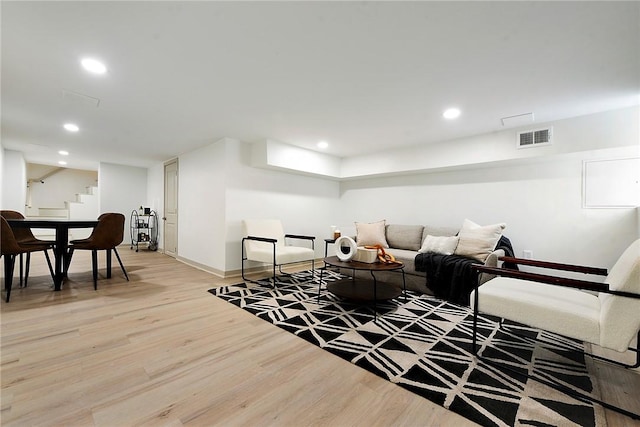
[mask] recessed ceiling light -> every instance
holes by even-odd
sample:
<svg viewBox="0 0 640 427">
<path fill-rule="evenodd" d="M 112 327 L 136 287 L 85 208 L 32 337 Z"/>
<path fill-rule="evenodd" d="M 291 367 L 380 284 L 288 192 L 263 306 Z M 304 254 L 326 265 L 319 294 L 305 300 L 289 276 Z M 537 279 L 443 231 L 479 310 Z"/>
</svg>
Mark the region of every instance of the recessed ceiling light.
<svg viewBox="0 0 640 427">
<path fill-rule="evenodd" d="M 58 150 L 58 154 L 65 156 L 68 156 L 69 154 L 69 152 L 64 150 L 60 150 L 59 152 Z"/>
<path fill-rule="evenodd" d="M 67 123 L 63 126 L 67 131 L 72 132 L 77 132 L 79 131 L 79 127 L 76 125 L 72 123 Z"/>
<path fill-rule="evenodd" d="M 58 164 L 61 165 L 65 165 L 68 163 L 64 161 L 58 161 Z"/>
<path fill-rule="evenodd" d="M 81 60 L 82 66 L 88 71 L 97 74 L 102 74 L 106 73 L 106 66 L 101 62 L 95 59 L 91 58 L 85 58 Z"/>
<path fill-rule="evenodd" d="M 443 114 L 443 117 L 447 119 L 454 119 L 460 116 L 461 112 L 458 108 L 450 108 L 446 110 L 445 110 Z"/>
<path fill-rule="evenodd" d="M 328 142 L 324 141 L 321 141 L 317 143 L 317 147 L 321 149 L 325 149 L 328 148 L 329 145 Z"/>
</svg>

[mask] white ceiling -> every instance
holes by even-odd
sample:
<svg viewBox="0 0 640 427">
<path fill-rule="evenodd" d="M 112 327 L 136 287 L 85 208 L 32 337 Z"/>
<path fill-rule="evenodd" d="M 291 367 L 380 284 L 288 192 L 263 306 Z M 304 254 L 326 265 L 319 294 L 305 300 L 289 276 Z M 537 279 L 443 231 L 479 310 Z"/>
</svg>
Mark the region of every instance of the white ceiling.
<svg viewBox="0 0 640 427">
<path fill-rule="evenodd" d="M 50 2 L 2 1 L 2 96 L 2 146 L 24 152 L 28 162 L 56 164 L 59 149 L 69 150 L 68 167 L 95 168 L 98 161 L 148 166 L 229 136 L 247 142 L 271 139 L 315 150 L 320 139 L 331 143 L 327 152 L 341 157 L 357 155 L 365 150 L 384 150 L 448 140 L 501 130 L 501 117 L 533 112 L 537 123 L 640 104 L 640 2 L 112 2 Z M 88 75 L 79 65 L 82 56 L 94 56 L 106 62 L 109 71 L 103 76 Z M 101 100 L 98 107 L 63 99 L 63 89 Z M 447 122 L 440 114 L 449 105 L 463 109 L 461 118 Z M 74 135 L 62 130 L 63 122 L 76 122 L 82 130 Z"/>
</svg>

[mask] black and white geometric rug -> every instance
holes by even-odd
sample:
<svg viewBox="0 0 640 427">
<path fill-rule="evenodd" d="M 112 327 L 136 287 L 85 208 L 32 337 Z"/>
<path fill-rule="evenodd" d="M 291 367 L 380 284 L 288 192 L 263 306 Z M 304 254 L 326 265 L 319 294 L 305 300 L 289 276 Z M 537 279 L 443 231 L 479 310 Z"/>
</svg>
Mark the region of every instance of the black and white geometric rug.
<svg viewBox="0 0 640 427">
<path fill-rule="evenodd" d="M 525 373 L 544 379 L 560 379 L 563 385 L 582 393 L 600 397 L 589 375 L 590 361 L 578 352 L 584 349 L 582 343 L 513 323 L 505 323 L 501 329 L 495 320 L 479 316 L 479 337 L 482 359 L 478 359 L 471 353 L 471 341 L 473 314 L 470 309 L 411 292 L 406 303 L 403 297 L 377 304 L 378 320 L 373 322 L 373 305 L 346 301 L 328 292 L 323 284 L 318 305 L 318 274 L 311 282 L 311 272 L 301 272 L 283 280 L 275 290 L 265 285 L 243 283 L 211 289 L 209 292 L 352 363 L 482 425 L 491 426 L 605 426 L 606 422 L 602 407 L 572 397 L 526 378 Z M 324 281 L 331 281 L 344 276 L 328 270 L 323 275 Z"/>
</svg>

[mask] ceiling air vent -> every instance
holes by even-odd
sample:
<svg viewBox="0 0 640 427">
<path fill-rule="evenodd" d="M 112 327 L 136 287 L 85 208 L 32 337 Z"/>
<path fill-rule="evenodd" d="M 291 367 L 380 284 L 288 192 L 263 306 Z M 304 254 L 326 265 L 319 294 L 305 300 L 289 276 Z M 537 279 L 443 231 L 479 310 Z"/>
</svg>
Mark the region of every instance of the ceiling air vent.
<svg viewBox="0 0 640 427">
<path fill-rule="evenodd" d="M 551 144 L 552 132 L 552 128 L 546 128 L 544 129 L 530 130 L 517 133 L 517 144 L 518 148 L 525 148 L 534 147 Z"/>
</svg>

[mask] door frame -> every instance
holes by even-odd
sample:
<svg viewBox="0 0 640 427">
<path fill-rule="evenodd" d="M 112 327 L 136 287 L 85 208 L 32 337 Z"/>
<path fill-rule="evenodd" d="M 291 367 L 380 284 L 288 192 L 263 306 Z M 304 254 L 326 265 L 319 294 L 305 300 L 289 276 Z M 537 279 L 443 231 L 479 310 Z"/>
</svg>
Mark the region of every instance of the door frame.
<svg viewBox="0 0 640 427">
<path fill-rule="evenodd" d="M 167 166 L 175 164 L 176 170 L 175 196 L 176 206 L 175 241 L 175 251 L 172 256 L 177 257 L 178 245 L 178 217 L 179 213 L 177 208 L 179 193 L 179 158 L 174 158 L 164 163 L 163 168 L 163 194 L 164 198 L 163 203 L 163 216 L 162 220 L 163 228 L 163 252 L 165 255 L 167 246 L 166 243 L 167 239 L 166 226 L 165 228 L 167 209 L 167 173 L 166 175 Z"/>
</svg>

